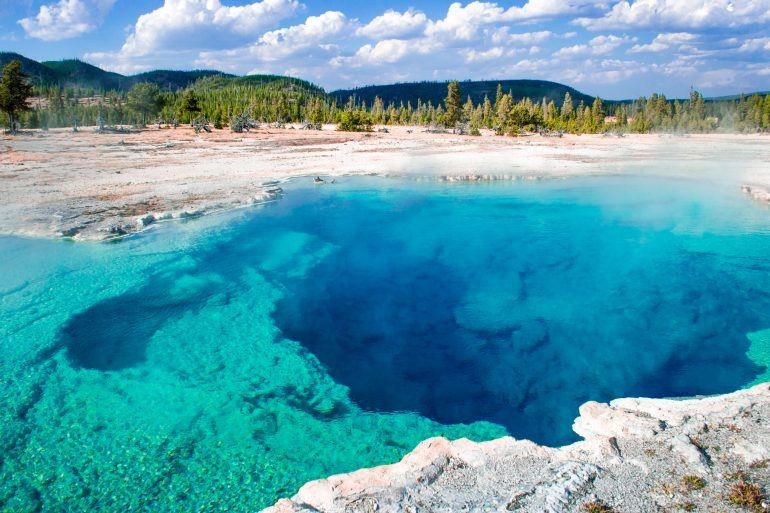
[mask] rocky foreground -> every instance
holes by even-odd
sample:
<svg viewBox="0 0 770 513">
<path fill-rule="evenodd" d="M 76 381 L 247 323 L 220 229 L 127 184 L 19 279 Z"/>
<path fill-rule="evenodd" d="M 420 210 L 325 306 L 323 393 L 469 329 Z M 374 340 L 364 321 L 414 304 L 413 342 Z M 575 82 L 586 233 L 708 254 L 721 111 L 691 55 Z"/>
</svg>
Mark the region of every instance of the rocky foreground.
<svg viewBox="0 0 770 513">
<path fill-rule="evenodd" d="M 572 428 L 585 440 L 557 449 L 507 437 L 483 443 L 441 438 L 427 439 L 398 463 L 335 476 L 305 484 L 291 500 L 282 499 L 266 513 L 323 512 L 492 512 L 517 511 L 554 513 L 580 511 L 589 513 L 691 511 L 716 512 L 739 511 L 767 512 L 770 487 L 770 382 L 723 396 L 684 400 L 618 398 L 609 404 L 590 402 L 583 405 Z"/>
</svg>

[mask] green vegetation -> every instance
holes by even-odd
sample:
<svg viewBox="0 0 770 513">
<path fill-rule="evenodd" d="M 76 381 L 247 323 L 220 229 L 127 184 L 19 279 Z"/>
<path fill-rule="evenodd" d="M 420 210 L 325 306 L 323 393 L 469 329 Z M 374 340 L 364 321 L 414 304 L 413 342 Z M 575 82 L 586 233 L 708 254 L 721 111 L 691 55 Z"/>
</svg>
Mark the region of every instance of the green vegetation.
<svg viewBox="0 0 770 513">
<path fill-rule="evenodd" d="M 22 65 L 20 61 L 12 61 L 3 68 L 2 78 L 0 76 L 0 110 L 6 113 L 8 117 L 10 129 L 12 133 L 16 132 L 16 124 L 17 114 L 30 109 L 27 103 L 28 98 L 32 95 L 32 87 L 29 83 L 26 76 L 22 71 Z"/>
<path fill-rule="evenodd" d="M 447 95 L 445 99 L 446 113 L 444 117 L 444 125 L 448 127 L 455 127 L 461 120 L 464 114 L 461 105 L 461 100 L 459 83 L 456 81 L 452 81 L 448 84 Z M 472 102 L 469 97 L 469 101 L 472 109 Z"/>
<path fill-rule="evenodd" d="M 193 89 L 188 89 L 190 90 L 185 91 L 182 100 L 182 104 L 180 110 L 189 116 L 190 120 L 196 115 L 202 111 L 198 98 Z"/>
<path fill-rule="evenodd" d="M 514 101 L 530 98 L 538 101 L 545 97 L 547 101 L 554 101 L 559 105 L 568 91 L 575 101 L 591 102 L 593 98 L 568 86 L 551 81 L 518 79 L 520 80 L 511 80 L 463 81 L 459 83 L 464 98 L 469 96 L 475 104 L 482 103 L 485 97 L 494 98 L 499 85 L 504 92 L 510 93 Z M 358 103 L 372 104 L 375 98 L 381 98 L 385 105 L 392 103 L 396 105 L 410 103 L 415 106 L 420 102 L 436 106 L 441 104 L 445 98 L 449 81 L 435 82 L 425 81 L 410 83 L 400 83 L 388 85 L 375 85 L 352 89 L 332 91 L 329 95 L 339 103 L 344 103 L 353 95 Z"/>
<path fill-rule="evenodd" d="M 706 485 L 704 480 L 698 476 L 694 475 L 684 475 L 681 480 L 683 486 L 686 491 L 693 491 L 703 489 Z"/>
<path fill-rule="evenodd" d="M 371 116 L 368 112 L 357 109 L 355 110 L 346 110 L 341 113 L 337 129 L 341 131 L 369 132 L 372 131 L 372 123 Z"/>
<path fill-rule="evenodd" d="M 205 70 L 182 71 L 172 70 L 157 70 L 128 76 L 106 71 L 77 59 L 39 62 L 33 60 L 12 52 L 0 52 L 0 65 L 4 65 L 13 60 L 21 61 L 23 71 L 32 78 L 33 85 L 38 88 L 53 87 L 90 90 L 95 92 L 112 90 L 126 92 L 137 83 L 148 82 L 153 83 L 164 89 L 173 90 L 186 88 L 202 77 L 216 75 L 234 77 L 217 71 Z"/>
<path fill-rule="evenodd" d="M 133 87 L 128 93 L 127 98 L 127 106 L 131 109 L 141 114 L 142 126 L 146 125 L 147 116 L 157 114 L 161 106 L 160 90 L 157 85 L 150 83 L 139 83 Z"/>
<path fill-rule="evenodd" d="M 603 503 L 599 501 L 593 501 L 582 504 L 581 510 L 587 513 L 614 513 L 614 509 Z"/>
<path fill-rule="evenodd" d="M 32 109 L 15 109 L 14 114 L 24 126 L 31 128 L 64 127 L 79 119 L 80 125 L 97 125 L 97 119 L 107 125 L 144 125 L 151 116 L 157 115 L 160 123 L 191 122 L 202 117 L 213 121 L 215 127 L 224 127 L 237 118 L 273 123 L 303 122 L 312 124 L 339 123 L 341 130 L 366 131 L 377 125 L 409 125 L 461 127 L 464 134 L 479 135 L 482 129 L 490 129 L 501 136 L 537 132 L 583 134 L 609 132 L 663 133 L 750 132 L 770 130 L 770 95 L 757 94 L 709 101 L 694 89 L 686 100 L 670 100 L 658 94 L 631 101 L 615 102 L 589 97 L 569 87 L 551 82 L 531 80 L 467 82 L 427 82 L 370 87 L 328 94 L 320 87 L 299 79 L 272 75 L 234 76 L 212 71 L 153 71 L 130 77 L 108 72 L 78 60 L 38 63 L 18 55 L 22 73 L 26 70 L 34 87 L 35 98 L 28 104 Z M 0 63 L 17 54 L 0 53 Z"/>
<path fill-rule="evenodd" d="M 733 504 L 753 511 L 761 511 L 762 509 L 763 498 L 762 491 L 758 485 L 741 481 L 731 487 L 728 497 L 728 501 Z"/>
</svg>

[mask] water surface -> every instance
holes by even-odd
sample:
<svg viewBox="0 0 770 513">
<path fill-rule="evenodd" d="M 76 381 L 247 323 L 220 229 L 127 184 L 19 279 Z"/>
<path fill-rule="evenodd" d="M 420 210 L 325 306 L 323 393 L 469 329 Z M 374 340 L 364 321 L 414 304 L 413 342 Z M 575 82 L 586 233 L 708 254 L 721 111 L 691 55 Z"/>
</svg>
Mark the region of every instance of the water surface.
<svg viewBox="0 0 770 513">
<path fill-rule="evenodd" d="M 0 465 L 0 510 L 254 511 L 290 494 L 306 480 L 396 460 L 425 437 L 439 435 L 488 439 L 506 434 L 558 445 L 577 439 L 569 429 L 581 402 L 633 395 L 664 397 L 726 392 L 745 386 L 767 370 L 749 346 L 770 323 L 770 216 L 735 190 L 711 184 L 648 175 L 518 183 L 459 184 L 367 177 L 318 186 L 298 180 L 288 184 L 285 198 L 259 208 L 167 226 L 118 243 L 88 245 L 0 237 Z"/>
</svg>

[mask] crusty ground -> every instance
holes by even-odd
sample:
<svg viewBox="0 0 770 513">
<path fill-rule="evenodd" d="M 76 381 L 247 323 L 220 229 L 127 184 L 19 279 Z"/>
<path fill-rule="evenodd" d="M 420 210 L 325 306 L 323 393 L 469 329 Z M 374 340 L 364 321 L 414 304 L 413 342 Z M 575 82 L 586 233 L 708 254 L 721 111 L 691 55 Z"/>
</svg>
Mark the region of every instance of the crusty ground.
<svg viewBox="0 0 770 513">
<path fill-rule="evenodd" d="M 560 177 L 584 174 L 634 172 L 645 167 L 674 168 L 670 163 L 692 162 L 698 171 L 731 154 L 740 165 L 724 174 L 732 180 L 757 186 L 770 185 L 770 136 L 714 135 L 683 137 L 632 134 L 622 138 L 594 135 L 554 137 L 498 137 L 487 131 L 480 137 L 426 133 L 422 127 L 389 127 L 389 133 L 348 133 L 335 131 L 333 126 L 324 126 L 322 131 L 262 128 L 240 135 L 225 129 L 197 135 L 189 127 L 148 129 L 127 134 L 98 134 L 88 126 L 75 133 L 65 129 L 29 132 L 15 136 L 0 136 L 0 233 L 50 237 L 65 235 L 80 239 L 103 239 L 144 228 L 137 219 L 151 212 L 157 219 L 247 205 L 272 197 L 266 182 L 301 176 L 356 174 L 426 175 L 446 179 L 502 179 Z"/>
</svg>

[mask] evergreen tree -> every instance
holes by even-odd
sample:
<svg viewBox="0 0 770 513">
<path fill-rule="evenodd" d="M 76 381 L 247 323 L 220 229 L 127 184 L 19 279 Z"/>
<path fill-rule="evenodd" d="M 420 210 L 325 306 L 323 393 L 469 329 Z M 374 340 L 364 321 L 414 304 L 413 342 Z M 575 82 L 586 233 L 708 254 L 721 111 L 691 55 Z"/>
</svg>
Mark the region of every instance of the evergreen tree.
<svg viewBox="0 0 770 513">
<path fill-rule="evenodd" d="M 593 121 L 596 127 L 601 127 L 604 123 L 604 119 L 606 114 L 603 102 L 600 98 L 596 97 L 594 100 L 591 110 Z"/>
<path fill-rule="evenodd" d="M 8 63 L 3 69 L 2 79 L 0 77 L 0 109 L 7 114 L 11 132 L 16 134 L 16 128 L 17 114 L 31 109 L 26 101 L 33 95 L 33 87 L 28 81 L 27 76 L 23 73 L 21 61 L 13 60 Z"/>
<path fill-rule="evenodd" d="M 128 93 L 128 104 L 129 108 L 141 114 L 142 126 L 146 126 L 146 120 L 148 115 L 152 116 L 160 110 L 161 104 L 160 91 L 158 86 L 151 83 L 145 82 L 134 85 Z"/>
<path fill-rule="evenodd" d="M 182 98 L 181 111 L 189 115 L 189 120 L 191 123 L 196 116 L 202 111 L 199 100 L 194 90 L 191 88 L 186 90 Z"/>
<path fill-rule="evenodd" d="M 561 119 L 564 121 L 569 121 L 573 117 L 574 113 L 574 107 L 570 93 L 566 92 L 561 108 Z"/>
<path fill-rule="evenodd" d="M 498 108 L 501 99 L 502 101 L 503 93 L 501 84 L 498 83 L 496 91 L 496 92 L 494 107 L 496 113 Z"/>
<path fill-rule="evenodd" d="M 455 80 L 448 83 L 447 95 L 445 102 L 446 113 L 444 117 L 446 127 L 454 127 L 462 120 L 462 111 L 461 96 L 459 82 Z"/>
</svg>

